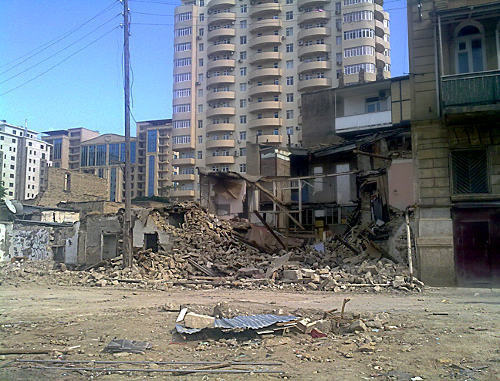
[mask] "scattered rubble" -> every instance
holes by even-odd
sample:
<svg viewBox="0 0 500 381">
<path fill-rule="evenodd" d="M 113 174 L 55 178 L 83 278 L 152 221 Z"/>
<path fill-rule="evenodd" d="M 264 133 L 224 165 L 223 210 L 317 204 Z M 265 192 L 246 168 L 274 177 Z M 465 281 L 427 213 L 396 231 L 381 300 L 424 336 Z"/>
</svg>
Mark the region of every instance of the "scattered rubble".
<svg viewBox="0 0 500 381">
<path fill-rule="evenodd" d="M 132 267 L 123 269 L 121 256 L 81 269 L 68 270 L 68 265 L 37 261 L 32 263 L 24 260 L 1 264 L 0 271 L 4 280 L 36 279 L 42 277 L 50 277 L 50 281 L 65 284 L 97 286 L 152 287 L 156 288 L 176 286 L 207 288 L 215 286 L 236 287 L 290 287 L 299 290 L 307 289 L 338 292 L 357 290 L 369 290 L 375 292 L 386 290 L 421 291 L 423 284 L 417 280 L 410 281 L 409 273 L 406 265 L 389 260 L 383 250 L 366 237 L 366 232 L 361 229 L 353 229 L 343 236 L 334 236 L 319 245 L 312 244 L 281 250 L 274 255 L 259 247 L 258 243 L 247 240 L 244 233 L 253 226 L 241 219 L 236 220 L 233 227 L 231 221 L 222 220 L 200 208 L 196 203 L 186 202 L 168 208 L 151 210 L 150 215 L 160 231 L 169 236 L 169 246 L 161 245 L 155 253 L 152 249 L 136 251 Z M 182 216 L 181 223 L 176 225 L 169 222 L 170 215 Z"/>
</svg>

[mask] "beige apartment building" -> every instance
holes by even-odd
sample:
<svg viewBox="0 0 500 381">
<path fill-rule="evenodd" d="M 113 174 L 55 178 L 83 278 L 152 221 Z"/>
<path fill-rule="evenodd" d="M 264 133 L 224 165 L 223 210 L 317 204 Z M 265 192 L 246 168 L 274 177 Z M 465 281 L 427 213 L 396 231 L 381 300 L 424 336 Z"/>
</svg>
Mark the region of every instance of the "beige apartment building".
<svg viewBox="0 0 500 381">
<path fill-rule="evenodd" d="M 182 5 L 176 8 L 175 15 L 172 148 L 179 153 L 174 161 L 178 174 L 174 184 L 173 196 L 192 197 L 197 194 L 195 167 L 205 167 L 214 171 L 254 172 L 250 168 L 256 167 L 247 156 L 247 149 L 258 144 L 281 146 L 301 144 L 300 94 L 311 91 L 390 77 L 389 14 L 383 10 L 382 0 L 344 0 L 340 2 L 321 0 L 248 1 L 225 0 L 184 0 Z"/>
</svg>

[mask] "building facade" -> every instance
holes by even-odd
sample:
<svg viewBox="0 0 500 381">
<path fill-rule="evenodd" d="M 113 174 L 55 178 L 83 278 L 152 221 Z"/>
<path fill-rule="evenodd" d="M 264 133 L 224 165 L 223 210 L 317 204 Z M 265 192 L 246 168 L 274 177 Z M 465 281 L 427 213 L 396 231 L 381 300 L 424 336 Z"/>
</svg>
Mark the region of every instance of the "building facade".
<svg viewBox="0 0 500 381">
<path fill-rule="evenodd" d="M 470 1 L 422 0 L 408 5 L 408 12 L 412 110 L 412 138 L 416 179 L 417 217 L 417 241 L 420 276 L 423 281 L 432 285 L 483 285 L 500 282 L 500 260 L 498 248 L 500 244 L 500 104 L 500 3 L 492 1 Z"/>
<path fill-rule="evenodd" d="M 137 160 L 136 197 L 149 197 L 154 196 L 169 197 L 173 188 L 173 178 L 177 176 L 173 174 L 173 157 L 171 140 L 172 130 L 172 119 L 160 119 L 162 120 L 141 121 L 137 123 Z M 174 181 L 178 181 L 178 176 Z"/>
<path fill-rule="evenodd" d="M 320 89 L 390 77 L 389 15 L 384 11 L 380 0 L 344 0 L 340 2 L 325 0 L 302 0 L 237 2 L 233 0 L 186 0 L 175 11 L 173 110 L 173 149 L 179 153 L 177 163 L 180 174 L 191 175 L 196 167 L 204 167 L 213 171 L 247 172 L 247 143 L 271 145 L 301 145 L 300 94 Z M 193 197 L 197 191 L 196 177 L 187 176 L 177 181 L 174 193 L 179 196 Z"/>
<path fill-rule="evenodd" d="M 45 189 L 47 178 L 47 170 L 50 165 L 51 145 L 42 140 L 38 139 L 38 132 L 30 130 L 24 127 L 17 126 L 10 124 L 5 121 L 0 121 L 0 141 L 1 163 L 0 173 L 2 184 L 6 192 L 6 198 L 15 199 L 22 201 L 34 198 L 41 191 Z"/>
<path fill-rule="evenodd" d="M 99 132 L 86 129 L 86 128 L 81 127 L 65 130 L 45 131 L 42 139 L 53 146 L 51 157 L 54 167 L 74 170 L 78 170 L 80 166 L 80 146 L 82 142 L 99 136 Z"/>
</svg>

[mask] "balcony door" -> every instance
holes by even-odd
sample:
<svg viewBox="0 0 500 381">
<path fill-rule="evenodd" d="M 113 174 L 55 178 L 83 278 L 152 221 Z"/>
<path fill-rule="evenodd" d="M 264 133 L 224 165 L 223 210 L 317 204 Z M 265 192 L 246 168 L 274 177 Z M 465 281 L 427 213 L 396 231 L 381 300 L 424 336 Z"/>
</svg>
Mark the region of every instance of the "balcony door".
<svg viewBox="0 0 500 381">
<path fill-rule="evenodd" d="M 456 42 L 456 70 L 458 74 L 476 72 L 484 71 L 484 54 L 485 56 L 484 47 L 484 41 L 483 36 L 478 28 L 473 25 L 467 25 L 460 29 L 457 35 Z"/>
</svg>

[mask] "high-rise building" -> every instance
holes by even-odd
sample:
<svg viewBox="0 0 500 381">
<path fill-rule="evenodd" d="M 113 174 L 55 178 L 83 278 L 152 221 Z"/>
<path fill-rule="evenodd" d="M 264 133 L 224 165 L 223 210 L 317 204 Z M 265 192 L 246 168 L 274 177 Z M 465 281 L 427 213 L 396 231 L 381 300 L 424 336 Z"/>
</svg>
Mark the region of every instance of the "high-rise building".
<svg viewBox="0 0 500 381">
<path fill-rule="evenodd" d="M 50 159 L 51 149 L 51 145 L 42 140 L 38 139 L 38 132 L 22 127 L 10 124 L 3 120 L 0 123 L 0 177 L 6 193 L 5 197 L 9 199 L 16 199 L 22 201 L 29 199 L 35 198 L 38 193 L 43 190 L 46 185 L 47 175 L 47 167 L 51 164 Z"/>
<path fill-rule="evenodd" d="M 99 132 L 91 130 L 81 127 L 64 130 L 45 131 L 42 139 L 54 147 L 51 154 L 51 159 L 53 162 L 54 167 L 67 169 L 78 170 L 80 166 L 80 146 L 81 142 L 94 138 L 99 136 Z"/>
<path fill-rule="evenodd" d="M 175 9 L 173 105 L 173 150 L 179 152 L 175 164 L 180 174 L 192 174 L 196 166 L 218 171 L 244 172 L 256 166 L 247 155 L 247 143 L 273 145 L 300 144 L 300 97 L 301 93 L 348 84 L 390 77 L 389 14 L 382 9 L 383 0 L 345 0 L 338 2 L 322 0 L 246 1 L 224 0 L 183 0 L 183 4 Z M 192 197 L 197 191 L 195 176 L 178 177 L 174 184 L 174 195 Z"/>
<path fill-rule="evenodd" d="M 171 147 L 172 119 L 160 119 L 162 120 L 141 121 L 137 123 L 137 164 L 136 187 L 136 196 L 139 197 L 145 196 L 149 197 L 154 196 L 169 197 L 172 184 L 173 169 L 172 166 L 173 155 Z"/>
</svg>

